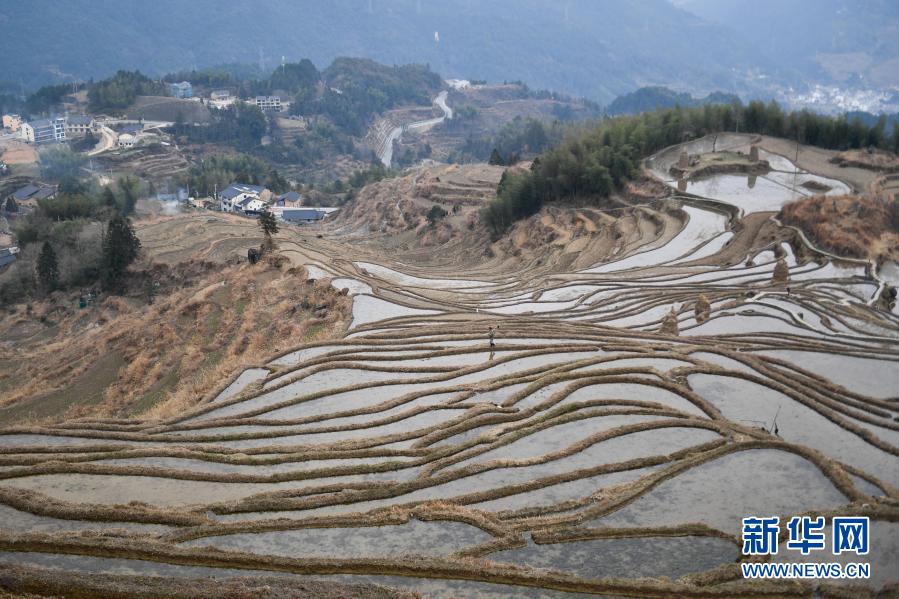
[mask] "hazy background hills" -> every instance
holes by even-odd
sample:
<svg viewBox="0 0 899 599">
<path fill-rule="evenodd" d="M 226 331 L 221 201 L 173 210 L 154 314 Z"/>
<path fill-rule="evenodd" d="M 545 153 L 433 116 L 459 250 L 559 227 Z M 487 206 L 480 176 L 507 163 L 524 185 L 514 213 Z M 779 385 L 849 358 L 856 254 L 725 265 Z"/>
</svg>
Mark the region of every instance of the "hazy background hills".
<svg viewBox="0 0 899 599">
<path fill-rule="evenodd" d="M 879 87 L 899 86 L 899 3 L 894 0 L 866 0 L 862 1 L 834 0 L 753 0 L 675 0 L 675 4 L 707 20 L 742 32 L 746 38 L 769 56 L 774 57 L 784 65 L 797 69 L 811 78 Z"/>
<path fill-rule="evenodd" d="M 534 87 L 580 95 L 604 103 L 643 86 L 661 85 L 700 96 L 716 91 L 775 98 L 777 89 L 807 89 L 811 83 L 871 84 L 883 89 L 899 86 L 897 40 L 899 3 L 883 0 L 848 2 L 833 0 L 678 0 L 677 5 L 667 0 L 493 0 L 485 2 L 478 0 L 269 0 L 263 4 L 225 0 L 121 0 L 102 2 L 91 0 L 0 0 L 1 81 L 31 88 L 48 83 L 104 77 L 120 68 L 139 69 L 150 75 L 228 63 L 263 63 L 268 72 L 285 57 L 288 62 L 307 57 L 321 68 L 338 56 L 366 56 L 387 64 L 426 63 L 443 76 L 495 81 L 521 80 Z"/>
</svg>

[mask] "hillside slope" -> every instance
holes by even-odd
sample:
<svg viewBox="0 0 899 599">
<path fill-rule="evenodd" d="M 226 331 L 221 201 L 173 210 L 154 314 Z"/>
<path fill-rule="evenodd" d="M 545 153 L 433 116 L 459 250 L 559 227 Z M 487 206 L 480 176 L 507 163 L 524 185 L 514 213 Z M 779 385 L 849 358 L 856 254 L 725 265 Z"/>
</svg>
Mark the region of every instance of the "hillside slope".
<svg viewBox="0 0 899 599">
<path fill-rule="evenodd" d="M 309 56 L 321 68 L 339 55 L 365 56 L 387 64 L 426 63 L 445 76 L 497 81 L 521 79 L 533 86 L 582 95 L 604 102 L 641 85 L 685 82 L 699 89 L 730 89 L 750 67 L 767 67 L 767 60 L 722 27 L 714 26 L 662 0 L 631 3 L 620 0 L 555 2 L 543 0 L 481 2 L 466 0 L 449 3 L 423 0 L 338 0 L 328 3 L 276 0 L 266 3 L 264 11 L 253 4 L 202 0 L 187 3 L 171 0 L 148 3 L 132 0 L 108 3 L 75 0 L 61 4 L 50 0 L 0 4 L 0 24 L 4 29 L 8 58 L 3 78 L 16 84 L 21 77 L 27 85 L 106 76 L 120 68 L 140 69 L 152 75 L 215 64 L 257 62 L 262 54 L 268 71 L 284 56 L 290 61 Z M 27 23 L 41 22 L 43 35 L 33 36 Z"/>
</svg>

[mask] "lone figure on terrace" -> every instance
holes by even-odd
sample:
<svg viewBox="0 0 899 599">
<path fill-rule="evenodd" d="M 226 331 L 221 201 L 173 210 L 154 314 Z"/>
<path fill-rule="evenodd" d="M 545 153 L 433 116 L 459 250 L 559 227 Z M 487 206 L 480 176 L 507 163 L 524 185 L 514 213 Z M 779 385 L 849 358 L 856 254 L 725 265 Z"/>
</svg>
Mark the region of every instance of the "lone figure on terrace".
<svg viewBox="0 0 899 599">
<path fill-rule="evenodd" d="M 489 341 L 489 347 L 494 349 L 495 345 L 495 330 L 493 326 L 490 326 L 488 335 Z"/>
</svg>

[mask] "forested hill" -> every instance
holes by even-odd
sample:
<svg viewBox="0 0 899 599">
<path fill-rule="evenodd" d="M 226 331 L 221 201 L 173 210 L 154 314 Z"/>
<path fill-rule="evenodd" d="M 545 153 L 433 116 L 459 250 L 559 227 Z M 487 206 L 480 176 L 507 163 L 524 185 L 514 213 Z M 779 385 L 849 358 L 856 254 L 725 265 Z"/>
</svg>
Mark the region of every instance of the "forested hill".
<svg viewBox="0 0 899 599">
<path fill-rule="evenodd" d="M 494 82 L 521 80 L 533 88 L 563 92 L 607 103 L 618 95 L 647 84 L 679 84 L 693 89 L 732 89 L 750 68 L 766 69 L 771 63 L 749 44 L 722 27 L 711 25 L 663 0 L 628 2 L 621 0 L 490 0 L 271 0 L 261 4 L 231 0 L 114 0 L 32 0 L 0 2 L 0 24 L 4 33 L 4 65 L 0 78 L 17 91 L 21 82 L 33 89 L 45 84 L 104 78 L 121 69 L 138 70 L 152 77 L 175 71 L 233 63 L 263 63 L 268 73 L 285 58 L 289 63 L 308 57 L 320 70 L 338 56 L 362 56 L 387 64 L 426 63 L 441 76 L 488 80 Z"/>
<path fill-rule="evenodd" d="M 700 107 L 668 109 L 606 119 L 535 158 L 529 171 L 514 173 L 508 170 L 497 187 L 497 198 L 484 207 L 483 218 L 485 223 L 497 237 L 515 221 L 535 213 L 547 202 L 580 200 L 600 205 L 613 194 L 621 190 L 638 175 L 640 161 L 654 152 L 670 145 L 711 133 L 735 130 L 738 122 L 740 131 L 789 138 L 810 145 L 840 150 L 873 147 L 899 152 L 899 122 L 888 131 L 886 115 L 870 127 L 858 118 L 850 120 L 846 115 L 834 117 L 803 111 L 784 112 L 778 104 L 754 101 L 747 104 L 711 104 Z"/>
<path fill-rule="evenodd" d="M 665 108 L 672 108 L 676 106 L 689 107 L 707 104 L 727 104 L 740 101 L 736 95 L 719 92 L 714 92 L 703 98 L 695 98 L 687 93 L 679 93 L 667 88 L 658 86 L 640 88 L 633 92 L 617 97 L 607 108 L 607 113 L 612 116 L 624 114 L 633 114 Z"/>
</svg>

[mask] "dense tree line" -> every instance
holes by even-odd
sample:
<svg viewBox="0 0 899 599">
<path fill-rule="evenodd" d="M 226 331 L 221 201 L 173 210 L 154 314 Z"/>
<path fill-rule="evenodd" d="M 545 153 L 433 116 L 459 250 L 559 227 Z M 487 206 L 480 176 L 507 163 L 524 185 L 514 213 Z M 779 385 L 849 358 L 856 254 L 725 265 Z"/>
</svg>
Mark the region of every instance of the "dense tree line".
<svg viewBox="0 0 899 599">
<path fill-rule="evenodd" d="M 158 81 L 150 79 L 138 71 L 131 71 L 119 70 L 116 74 L 109 78 L 90 84 L 88 91 L 88 98 L 90 110 L 94 112 L 115 111 L 124 109 L 131 105 L 138 95 L 163 95 L 166 91 L 165 85 Z"/>
<path fill-rule="evenodd" d="M 193 194 L 199 197 L 212 196 L 216 190 L 220 192 L 233 182 L 238 182 L 248 184 L 263 185 L 271 173 L 271 168 L 264 160 L 245 154 L 217 154 L 206 157 L 198 163 L 191 166 L 187 172 L 177 177 L 178 184 L 189 188 Z"/>
<path fill-rule="evenodd" d="M 121 289 L 129 265 L 136 259 L 140 245 L 134 233 L 129 217 L 141 192 L 138 180 L 126 176 L 106 188 L 80 181 L 68 184 L 68 190 L 60 191 L 55 198 L 40 200 L 35 210 L 16 220 L 14 231 L 21 251 L 19 259 L 0 274 L 0 305 L 17 302 L 39 293 L 98 285 L 116 293 Z"/>
<path fill-rule="evenodd" d="M 505 124 L 499 131 L 492 135 L 469 136 L 460 151 L 462 157 L 470 157 L 476 160 L 486 160 L 496 152 L 500 160 L 493 159 L 495 164 L 508 164 L 516 162 L 515 157 L 530 158 L 545 151 L 561 142 L 568 127 L 557 121 L 548 123 L 531 118 L 517 117 L 510 122 Z"/>
<path fill-rule="evenodd" d="M 47 181 L 60 182 L 68 180 L 78 179 L 82 174 L 81 168 L 89 161 L 85 156 L 76 152 L 64 145 L 55 145 L 42 150 L 40 154 L 40 165 L 42 178 Z"/>
<path fill-rule="evenodd" d="M 243 103 L 237 103 L 225 109 L 212 111 L 210 123 L 205 125 L 188 125 L 184 123 L 183 117 L 179 114 L 171 130 L 174 135 L 183 137 L 193 143 L 227 143 L 242 149 L 248 149 L 258 146 L 266 132 L 268 124 L 264 114 L 257 106 Z"/>
<path fill-rule="evenodd" d="M 287 63 L 275 69 L 269 78 L 267 91 L 271 92 L 282 89 L 292 95 L 302 91 L 314 90 L 320 79 L 320 73 L 313 63 L 306 58 L 297 63 Z"/>
<path fill-rule="evenodd" d="M 402 104 L 428 104 L 442 85 L 441 77 L 424 65 L 385 66 L 368 59 L 352 58 L 337 58 L 321 75 L 325 83 L 324 91 L 320 95 L 311 87 L 301 88 L 294 97 L 290 112 L 307 116 L 318 114 L 327 116 L 337 127 L 354 135 L 362 135 L 372 115 Z"/>
<path fill-rule="evenodd" d="M 611 116 L 633 114 L 678 106 L 685 107 L 699 106 L 705 104 L 731 104 L 740 100 L 736 95 L 719 92 L 714 92 L 703 98 L 694 98 L 687 92 L 676 92 L 666 87 L 654 86 L 641 88 L 629 93 L 617 97 L 606 107 L 606 113 Z"/>
<path fill-rule="evenodd" d="M 517 220 L 533 214 L 547 201 L 582 200 L 599 203 L 634 177 L 643 158 L 665 147 L 714 132 L 733 131 L 763 134 L 797 140 L 801 143 L 840 150 L 873 146 L 899 151 L 899 124 L 888 134 L 885 130 L 886 118 L 882 117 L 872 126 L 865 125 L 860 119 L 822 115 L 807 111 L 784 112 L 778 104 L 754 101 L 745 106 L 738 103 L 687 108 L 677 108 L 607 119 L 590 129 L 571 136 L 565 143 L 541 155 L 527 172 L 505 176 L 498 189 L 497 198 L 485 207 L 482 214 L 486 224 L 496 236 Z"/>
<path fill-rule="evenodd" d="M 33 117 L 50 113 L 57 106 L 61 103 L 64 97 L 72 91 L 71 85 L 67 84 L 60 84 L 58 85 L 50 85 L 42 87 L 28 96 L 25 102 L 25 110 L 27 114 Z"/>
<path fill-rule="evenodd" d="M 329 122 L 325 119 L 316 119 L 303 134 L 294 138 L 292 142 L 286 142 L 276 139 L 272 144 L 258 148 L 256 153 L 278 164 L 292 164 L 306 167 L 323 158 L 337 154 L 348 154 L 361 159 L 361 154 L 357 151 L 352 137 Z"/>
<path fill-rule="evenodd" d="M 164 81 L 171 83 L 187 81 L 196 86 L 201 86 L 209 88 L 223 88 L 238 86 L 243 82 L 259 78 L 262 74 L 257 65 L 245 64 L 226 64 L 198 70 L 188 70 L 171 73 L 163 77 Z"/>
<path fill-rule="evenodd" d="M 380 161 L 375 158 L 368 168 L 353 171 L 345 180 L 338 179 L 328 183 L 321 189 L 326 193 L 335 194 L 330 201 L 330 205 L 342 205 L 355 199 L 359 191 L 368 184 L 380 181 L 394 173 L 386 168 Z"/>
</svg>

